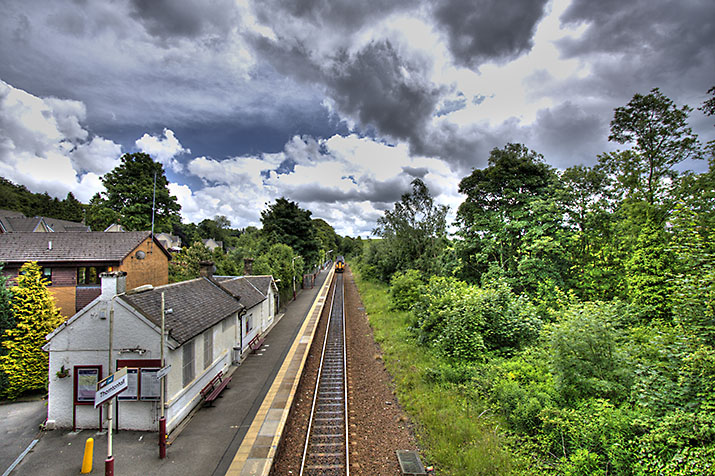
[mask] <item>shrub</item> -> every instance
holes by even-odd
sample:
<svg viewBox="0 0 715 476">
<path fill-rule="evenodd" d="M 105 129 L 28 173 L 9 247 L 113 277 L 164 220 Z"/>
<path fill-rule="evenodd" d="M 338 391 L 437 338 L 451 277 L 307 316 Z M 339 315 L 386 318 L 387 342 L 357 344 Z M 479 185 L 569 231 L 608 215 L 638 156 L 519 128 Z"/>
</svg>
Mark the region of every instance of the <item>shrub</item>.
<svg viewBox="0 0 715 476">
<path fill-rule="evenodd" d="M 45 336 L 54 330 L 63 320 L 50 295 L 46 288 L 46 281 L 37 262 L 29 262 L 21 267 L 17 286 L 10 288 L 13 295 L 13 312 L 17 327 L 6 330 L 3 345 L 8 352 L 0 357 L 0 369 L 6 373 L 8 379 L 7 396 L 12 399 L 27 391 L 45 389 L 48 381 L 48 356 L 41 348 L 45 343 Z"/>
<path fill-rule="evenodd" d="M 416 270 L 407 270 L 407 271 L 395 274 L 391 280 L 390 295 L 390 308 L 396 310 L 409 310 L 415 304 L 422 293 L 423 285 L 422 274 Z"/>
<path fill-rule="evenodd" d="M 433 277 L 424 288 L 424 292 L 413 307 L 414 324 L 421 342 L 426 343 L 438 349 L 445 355 L 458 360 L 473 361 L 480 359 L 487 350 L 508 352 L 526 345 L 538 336 L 542 323 L 536 316 L 535 308 L 525 298 L 514 295 L 505 283 L 499 282 L 485 288 L 469 285 L 453 278 Z"/>
<path fill-rule="evenodd" d="M 593 397 L 619 400 L 626 396 L 630 382 L 630 378 L 625 357 L 617 345 L 623 333 L 612 324 L 618 320 L 618 312 L 623 307 L 616 303 L 603 303 L 597 302 L 574 305 L 565 310 L 553 333 L 551 344 L 552 350 L 552 357 L 557 389 L 565 401 L 572 402 L 578 399 Z"/>
</svg>

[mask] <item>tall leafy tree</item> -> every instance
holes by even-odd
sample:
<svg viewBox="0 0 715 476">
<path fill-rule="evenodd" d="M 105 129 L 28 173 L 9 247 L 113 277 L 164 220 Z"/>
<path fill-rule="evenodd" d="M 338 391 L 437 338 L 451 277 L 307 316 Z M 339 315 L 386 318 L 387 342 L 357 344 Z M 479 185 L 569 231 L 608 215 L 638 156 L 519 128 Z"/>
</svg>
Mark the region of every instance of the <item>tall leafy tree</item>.
<svg viewBox="0 0 715 476">
<path fill-rule="evenodd" d="M 662 94 L 656 87 L 648 95 L 636 94 L 627 105 L 615 109 L 608 140 L 632 146 L 629 150 L 603 154 L 600 158 L 601 166 L 617 179 L 626 197 L 644 201 L 650 206 L 662 204 L 666 197 L 670 185 L 677 174 L 674 168 L 677 164 L 689 158 L 700 158 L 702 153 L 696 136 L 687 124 L 687 118 L 692 109 L 687 106 L 677 107 L 673 101 Z"/>
<path fill-rule="evenodd" d="M 0 370 L 4 371 L 8 379 L 7 396 L 12 399 L 28 391 L 45 389 L 48 381 L 48 355 L 40 349 L 45 343 L 45 336 L 54 330 L 63 320 L 46 286 L 46 279 L 42 276 L 41 269 L 36 262 L 28 262 L 21 267 L 16 286 L 11 288 L 13 299 L 13 312 L 16 326 L 5 331 L 6 340 L 2 344 L 6 350 L 5 354 L 0 356 Z"/>
<path fill-rule="evenodd" d="M 411 182 L 412 190 L 402 195 L 400 201 L 396 202 L 393 209 L 385 211 L 384 215 L 377 220 L 377 225 L 373 233 L 383 238 L 383 243 L 380 247 L 383 251 L 387 248 L 394 258 L 393 263 L 396 269 L 388 270 L 391 274 L 398 270 L 415 269 L 423 271 L 429 275 L 435 273 L 439 256 L 446 245 L 446 215 L 448 211 L 448 206 L 435 204 L 427 186 L 421 179 L 416 178 Z"/>
<path fill-rule="evenodd" d="M 300 208 L 298 204 L 282 197 L 261 212 L 261 220 L 265 236 L 271 241 L 288 245 L 301 256 L 307 265 L 315 265 L 319 260 L 319 244 L 311 218 L 311 212 Z"/>
<path fill-rule="evenodd" d="M 462 262 L 462 276 L 472 281 L 479 281 L 482 275 L 491 269 L 505 274 L 511 278 L 523 277 L 512 283 L 518 288 L 533 287 L 539 282 L 550 280 L 560 281 L 565 265 L 563 210 L 559 208 L 560 182 L 555 170 L 543 161 L 543 156 L 520 144 L 508 144 L 502 149 L 496 148 L 491 151 L 487 168 L 475 170 L 460 182 L 459 191 L 467 196 L 458 209 L 457 218 L 463 240 L 458 242 L 459 252 Z"/>
<path fill-rule="evenodd" d="M 154 201 L 154 179 L 156 175 L 155 218 L 155 232 L 172 232 L 174 225 L 181 222 L 179 212 L 181 208 L 176 197 L 171 195 L 168 188 L 168 182 L 162 165 L 152 160 L 150 156 L 144 153 L 134 153 L 121 156 L 121 164 L 101 178 L 107 191 L 91 200 L 88 220 L 93 229 L 104 229 L 112 223 L 109 219 L 118 220 L 126 230 L 150 230 L 152 222 L 152 205 Z"/>
</svg>

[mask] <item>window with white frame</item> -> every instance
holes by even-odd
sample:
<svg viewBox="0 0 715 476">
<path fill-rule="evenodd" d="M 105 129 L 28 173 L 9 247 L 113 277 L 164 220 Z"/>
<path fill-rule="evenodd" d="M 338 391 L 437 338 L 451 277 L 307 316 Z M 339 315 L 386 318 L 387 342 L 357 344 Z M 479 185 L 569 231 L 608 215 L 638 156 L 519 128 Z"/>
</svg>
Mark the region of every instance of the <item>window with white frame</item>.
<svg viewBox="0 0 715 476">
<path fill-rule="evenodd" d="M 182 366 L 183 382 L 184 387 L 190 384 L 193 380 L 195 376 L 194 363 L 195 358 L 194 351 L 194 340 L 187 342 L 183 346 L 183 362 Z"/>
<path fill-rule="evenodd" d="M 204 369 L 209 367 L 213 360 L 213 329 L 208 329 L 204 334 L 204 338 L 203 342 L 204 346 Z"/>
<path fill-rule="evenodd" d="M 245 317 L 245 326 L 246 330 L 245 333 L 246 335 L 250 333 L 250 332 L 253 328 L 253 318 L 252 314 L 247 314 Z"/>
</svg>

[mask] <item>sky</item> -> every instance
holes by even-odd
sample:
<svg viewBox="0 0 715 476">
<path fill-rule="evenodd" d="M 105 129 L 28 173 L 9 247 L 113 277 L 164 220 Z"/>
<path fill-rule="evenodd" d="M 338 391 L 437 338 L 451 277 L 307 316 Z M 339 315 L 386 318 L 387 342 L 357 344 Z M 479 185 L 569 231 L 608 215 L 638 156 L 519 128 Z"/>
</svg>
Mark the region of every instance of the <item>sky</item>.
<svg viewBox="0 0 715 476">
<path fill-rule="evenodd" d="M 450 206 L 451 217 L 465 197 L 458 193 L 458 182 L 477 168 L 486 167 L 490 151 L 516 141 L 543 155 L 547 163 L 561 170 L 577 164 L 594 165 L 599 154 L 619 148 L 607 140 L 614 108 L 657 87 L 680 106 L 691 105 L 690 125 L 704 143 L 715 137 L 713 121 L 698 111 L 715 81 L 715 1 L 603 0 L 389 0 L 122 0 L 100 1 L 0 0 L 0 175 L 31 190 L 63 198 L 70 192 L 85 203 L 103 188 L 100 178 L 118 165 L 121 154 L 144 151 L 163 164 L 186 223 L 224 214 L 235 228 L 260 225 L 260 212 L 279 197 L 286 197 L 331 224 L 342 235 L 366 237 L 417 176 L 425 182 L 438 203 Z M 706 163 L 693 161 L 684 167 L 703 172 Z"/>
</svg>

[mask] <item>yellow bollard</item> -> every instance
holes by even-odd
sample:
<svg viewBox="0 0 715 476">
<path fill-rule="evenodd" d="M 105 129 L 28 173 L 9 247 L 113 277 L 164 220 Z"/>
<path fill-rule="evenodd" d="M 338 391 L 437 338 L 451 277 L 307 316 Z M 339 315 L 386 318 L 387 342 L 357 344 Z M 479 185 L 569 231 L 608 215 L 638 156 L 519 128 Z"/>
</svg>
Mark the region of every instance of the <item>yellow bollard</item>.
<svg viewBox="0 0 715 476">
<path fill-rule="evenodd" d="M 86 441 L 84 455 L 82 465 L 81 474 L 87 474 L 92 471 L 93 455 L 93 438 L 88 438 Z"/>
</svg>

